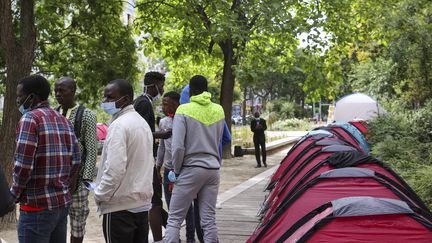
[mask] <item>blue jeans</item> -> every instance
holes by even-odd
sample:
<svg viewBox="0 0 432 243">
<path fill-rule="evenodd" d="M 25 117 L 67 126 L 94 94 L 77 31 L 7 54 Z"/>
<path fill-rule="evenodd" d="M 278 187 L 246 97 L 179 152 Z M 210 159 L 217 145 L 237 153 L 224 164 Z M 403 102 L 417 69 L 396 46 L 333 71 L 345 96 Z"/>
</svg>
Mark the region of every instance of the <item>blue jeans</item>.
<svg viewBox="0 0 432 243">
<path fill-rule="evenodd" d="M 66 243 L 67 227 L 67 217 L 69 209 L 69 206 L 50 210 L 46 210 L 35 212 L 27 212 L 21 210 L 18 223 L 18 237 L 20 243 Z"/>
<path fill-rule="evenodd" d="M 192 203 L 186 215 L 186 236 L 187 240 L 191 241 L 195 239 L 195 234 L 194 209 Z M 168 208 L 169 210 L 169 206 L 171 198 L 172 192 L 169 192 L 168 184 L 171 182 L 168 179 L 168 174 L 170 170 L 165 168 L 164 170 L 163 183 L 164 194 Z"/>
</svg>

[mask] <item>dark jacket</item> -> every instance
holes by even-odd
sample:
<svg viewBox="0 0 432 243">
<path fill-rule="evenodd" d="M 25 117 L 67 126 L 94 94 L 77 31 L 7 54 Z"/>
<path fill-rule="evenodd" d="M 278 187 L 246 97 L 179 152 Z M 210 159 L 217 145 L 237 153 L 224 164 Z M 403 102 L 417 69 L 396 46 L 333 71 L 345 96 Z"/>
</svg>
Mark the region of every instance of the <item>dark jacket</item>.
<svg viewBox="0 0 432 243">
<path fill-rule="evenodd" d="M 261 118 L 257 119 L 253 119 L 251 122 L 251 130 L 254 134 L 254 138 L 264 138 L 265 136 L 264 132 L 267 128 L 265 119 Z"/>
<path fill-rule="evenodd" d="M 1 197 L 0 204 L 0 217 L 2 217 L 6 214 L 14 210 L 15 208 L 15 200 L 11 193 L 10 192 L 9 187 L 4 174 L 4 173 L 1 166 L 0 169 L 0 199 Z"/>
</svg>

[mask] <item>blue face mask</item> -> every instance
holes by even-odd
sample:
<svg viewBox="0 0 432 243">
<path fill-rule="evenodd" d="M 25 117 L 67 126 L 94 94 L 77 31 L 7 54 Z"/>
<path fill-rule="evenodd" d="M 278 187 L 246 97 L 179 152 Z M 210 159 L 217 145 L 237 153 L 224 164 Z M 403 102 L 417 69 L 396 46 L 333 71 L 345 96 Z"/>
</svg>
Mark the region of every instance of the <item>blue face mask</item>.
<svg viewBox="0 0 432 243">
<path fill-rule="evenodd" d="M 23 115 L 29 111 L 31 110 L 31 106 L 27 107 L 29 108 L 24 108 L 24 105 L 27 101 L 30 96 L 27 96 L 27 97 L 23 103 L 18 107 L 20 108 L 18 108 L 22 115 Z"/>
<path fill-rule="evenodd" d="M 112 115 L 116 114 L 117 113 L 122 109 L 116 107 L 116 102 L 117 102 L 123 98 L 124 96 L 115 101 L 111 102 L 107 102 L 101 103 L 101 107 L 107 114 Z"/>
</svg>

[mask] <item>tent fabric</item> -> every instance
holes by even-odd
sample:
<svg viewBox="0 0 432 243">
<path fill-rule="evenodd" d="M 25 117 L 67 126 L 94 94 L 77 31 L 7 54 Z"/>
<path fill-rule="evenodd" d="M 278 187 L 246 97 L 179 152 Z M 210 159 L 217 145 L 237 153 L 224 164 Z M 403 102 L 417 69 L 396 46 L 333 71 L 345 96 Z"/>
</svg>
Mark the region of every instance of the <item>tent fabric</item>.
<svg viewBox="0 0 432 243">
<path fill-rule="evenodd" d="M 297 241 L 299 242 L 338 242 L 343 243 L 366 242 L 374 243 L 377 242 L 414 242 L 418 243 L 423 242 L 431 242 L 432 236 L 432 232 L 414 218 L 404 214 L 392 214 L 388 215 L 376 215 L 356 217 L 342 217 L 331 219 L 326 222 L 315 224 L 316 228 L 309 231 L 312 234 L 306 234 Z"/>
<path fill-rule="evenodd" d="M 400 199 L 399 195 L 390 189 L 391 185 L 387 187 L 382 184 L 374 177 L 352 178 L 346 178 L 341 177 L 337 178 L 323 178 L 312 181 L 306 185 L 295 194 L 283 203 L 272 216 L 256 233 L 255 238 L 252 242 L 273 242 L 285 233 L 284 232 L 292 226 L 309 212 L 327 202 L 344 197 L 357 196 L 364 196 L 383 197 L 395 199 Z"/>
<path fill-rule="evenodd" d="M 389 242 L 395 239 L 401 242 L 432 242 L 432 214 L 429 209 L 407 183 L 385 163 L 369 155 L 369 145 L 366 140 L 367 128 L 363 123 L 349 123 L 341 122 L 318 128 L 310 132 L 297 142 L 287 154 L 271 178 L 267 188 L 268 194 L 258 214 L 261 222 L 247 242 Z"/>
<path fill-rule="evenodd" d="M 267 199 L 272 200 L 276 208 L 285 198 L 289 198 L 294 193 L 303 185 L 312 179 L 327 171 L 337 168 L 350 167 L 355 166 L 361 168 L 365 168 L 377 172 L 402 185 L 406 186 L 407 189 L 411 189 L 401 178 L 388 167 L 384 165 L 381 161 L 377 160 L 370 156 L 364 156 L 358 152 L 338 152 L 323 160 L 319 158 L 311 160 L 307 160 L 298 167 L 292 174 L 290 179 L 280 186 L 278 191 L 272 191 L 272 195 Z M 427 208 L 412 190 L 406 193 L 418 202 L 416 204 L 423 208 Z M 358 156 L 357 158 L 354 156 L 341 156 L 347 154 L 354 154 Z M 352 162 L 351 162 L 350 158 L 354 158 Z M 349 162 L 346 162 L 348 158 Z M 267 200 L 266 203 L 270 203 Z"/>
<path fill-rule="evenodd" d="M 316 129 L 326 130 L 330 132 L 336 136 L 350 145 L 365 153 L 367 153 L 367 152 L 369 148 L 368 147 L 364 148 L 360 143 L 354 136 L 354 135 L 347 130 L 342 126 L 338 125 L 329 125 L 327 126 L 318 128 Z"/>
<path fill-rule="evenodd" d="M 343 198 L 332 201 L 333 209 L 333 216 L 337 217 L 360 216 L 372 215 L 387 214 L 410 214 L 414 213 L 412 209 L 408 206 L 406 202 L 398 200 L 384 198 L 362 197 L 349 197 L 347 198 Z"/>
<path fill-rule="evenodd" d="M 354 121 L 350 121 L 349 123 L 357 128 L 365 137 L 367 140 L 368 129 L 367 122 L 363 120 L 356 120 Z"/>
<path fill-rule="evenodd" d="M 329 125 L 332 126 L 340 126 L 342 127 L 352 134 L 359 143 L 362 148 L 365 152 L 365 153 L 369 153 L 370 150 L 369 145 L 366 140 L 364 136 L 359 129 L 355 126 L 349 123 L 345 122 L 339 122 Z"/>
<path fill-rule="evenodd" d="M 372 170 L 360 168 L 348 167 L 350 168 L 343 168 L 332 170 L 325 172 L 320 175 L 321 178 L 325 178 L 350 177 L 370 177 L 374 175 L 374 173 Z"/>
<path fill-rule="evenodd" d="M 298 221 L 279 238 L 276 242 L 304 242 L 307 240 L 311 242 L 350 242 L 351 238 L 356 240 L 354 242 L 383 242 L 374 237 L 370 238 L 366 233 L 371 228 L 375 227 L 373 236 L 377 234 L 381 236 L 386 235 L 386 240 L 391 239 L 393 233 L 405 224 L 410 227 L 410 231 L 403 229 L 401 237 L 407 240 L 399 241 L 401 238 L 392 238 L 398 239 L 398 242 L 411 242 L 406 239 L 412 239 L 421 240 L 418 242 L 425 242 L 424 240 L 429 239 L 431 233 L 429 229 L 432 227 L 429 221 L 425 219 L 424 215 L 417 213 L 418 208 L 411 208 L 403 201 L 384 198 L 362 197 L 346 197 L 325 204 L 313 210 L 304 217 Z M 338 238 L 328 239 L 321 241 L 316 239 L 322 234 L 321 229 L 337 231 Z M 331 224 L 331 220 L 338 220 L 340 219 L 344 222 L 339 225 L 333 227 L 337 229 L 325 229 L 326 224 Z M 352 232 L 349 231 L 355 228 L 363 235 L 352 236 Z M 336 211 L 345 211 L 346 207 L 349 215 L 339 213 Z M 421 232 L 427 234 L 420 237 L 413 235 Z M 364 209 L 371 209 L 363 214 Z M 403 222 L 403 224 L 393 224 L 396 222 Z M 391 220 L 395 220 L 392 224 Z"/>
<path fill-rule="evenodd" d="M 352 121 L 357 119 L 370 120 L 370 119 L 385 113 L 384 109 L 378 104 L 376 100 L 365 94 L 361 93 L 352 93 L 354 94 L 346 95 L 336 102 L 334 113 L 334 120 L 337 122 L 347 122 Z"/>
<path fill-rule="evenodd" d="M 108 126 L 106 124 L 102 123 L 98 123 L 96 124 L 97 132 L 97 140 L 100 141 L 105 140 L 107 135 L 108 130 Z"/>
<path fill-rule="evenodd" d="M 311 156 L 315 151 L 319 151 L 321 147 L 327 144 L 316 144 L 326 140 L 335 141 L 339 144 L 347 144 L 332 134 L 329 134 L 332 136 L 324 136 L 324 137 L 320 135 L 306 136 L 305 135 L 306 139 L 303 139 L 295 144 L 288 153 L 286 157 L 283 159 L 278 168 L 271 177 L 270 181 L 266 187 L 266 190 L 272 190 L 281 177 L 286 174 L 286 173 L 292 165 L 294 163 L 298 160 L 305 156 Z M 310 150 L 313 149 L 313 151 Z"/>
</svg>

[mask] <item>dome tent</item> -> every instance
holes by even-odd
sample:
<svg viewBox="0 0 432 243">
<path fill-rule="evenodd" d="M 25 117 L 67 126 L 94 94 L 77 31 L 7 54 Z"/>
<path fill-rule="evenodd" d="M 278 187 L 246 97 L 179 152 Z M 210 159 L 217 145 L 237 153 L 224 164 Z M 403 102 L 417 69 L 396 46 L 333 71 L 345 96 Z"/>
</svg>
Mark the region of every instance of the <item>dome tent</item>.
<svg viewBox="0 0 432 243">
<path fill-rule="evenodd" d="M 385 113 L 384 109 L 378 104 L 376 100 L 365 94 L 361 93 L 352 93 L 354 94 L 347 95 L 337 101 L 335 106 L 334 113 L 334 120 L 337 122 L 347 122 L 355 120 L 367 120 Z"/>
</svg>

